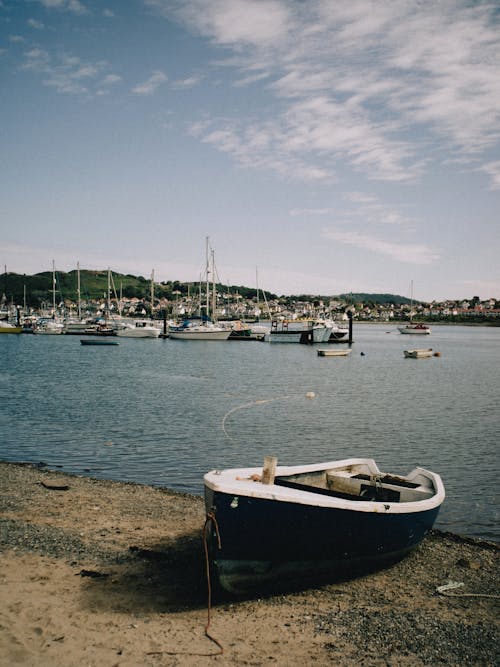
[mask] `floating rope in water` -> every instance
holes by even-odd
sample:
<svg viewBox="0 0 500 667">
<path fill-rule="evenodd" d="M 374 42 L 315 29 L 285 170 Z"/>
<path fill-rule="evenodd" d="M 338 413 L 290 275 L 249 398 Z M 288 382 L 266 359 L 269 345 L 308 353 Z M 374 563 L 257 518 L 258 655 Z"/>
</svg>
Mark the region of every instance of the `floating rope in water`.
<svg viewBox="0 0 500 667">
<path fill-rule="evenodd" d="M 237 406 L 233 408 L 228 412 L 224 416 L 222 420 L 222 429 L 226 437 L 234 442 L 238 442 L 228 434 L 225 425 L 227 418 L 232 414 L 238 411 L 246 408 L 269 403 L 280 400 L 286 400 L 292 397 L 288 395 L 286 396 L 282 396 L 269 399 L 260 399 L 247 403 Z"/>
</svg>

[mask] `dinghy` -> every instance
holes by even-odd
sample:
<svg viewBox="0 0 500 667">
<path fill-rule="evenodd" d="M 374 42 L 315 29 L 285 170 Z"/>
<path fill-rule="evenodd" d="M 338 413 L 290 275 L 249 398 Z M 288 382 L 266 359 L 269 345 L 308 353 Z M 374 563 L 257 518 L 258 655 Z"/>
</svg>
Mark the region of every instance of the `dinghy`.
<svg viewBox="0 0 500 667">
<path fill-rule="evenodd" d="M 404 358 L 427 358 L 431 357 L 435 354 L 431 348 L 427 349 L 420 349 L 404 350 Z"/>
<path fill-rule="evenodd" d="M 299 466 L 279 466 L 274 470 L 265 463 L 264 468 L 213 470 L 204 476 L 208 550 L 214 579 L 225 591 L 238 594 L 300 585 L 304 582 L 328 581 L 361 569 L 376 567 L 398 560 L 418 545 L 432 527 L 445 496 L 444 486 L 438 474 L 419 467 L 405 476 L 383 473 L 372 459 L 352 458 L 345 460 Z"/>
</svg>

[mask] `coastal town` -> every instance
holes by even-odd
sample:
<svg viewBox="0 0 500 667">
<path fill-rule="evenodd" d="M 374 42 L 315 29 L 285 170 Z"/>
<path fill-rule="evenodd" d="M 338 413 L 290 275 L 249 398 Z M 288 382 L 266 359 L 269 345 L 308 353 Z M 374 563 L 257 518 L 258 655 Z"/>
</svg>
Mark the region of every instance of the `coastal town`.
<svg viewBox="0 0 500 667">
<path fill-rule="evenodd" d="M 82 272 L 101 279 L 100 286 L 88 291 L 74 271 L 64 275 L 69 279 L 73 273 L 74 287 L 63 289 L 55 272 L 28 277 L 5 272 L 0 278 L 0 320 L 13 322 L 20 318 L 53 318 L 65 319 L 106 317 L 150 318 L 160 320 L 165 317 L 175 321 L 199 317 L 208 310 L 212 319 L 218 321 L 240 320 L 250 322 L 278 319 L 291 320 L 326 317 L 346 321 L 349 313 L 353 320 L 371 322 L 396 322 L 410 319 L 431 322 L 500 324 L 500 299 L 493 297 L 483 300 L 477 296 L 451 300 L 426 302 L 389 294 L 352 293 L 335 296 L 311 295 L 279 296 L 265 290 L 240 286 L 225 286 L 219 283 L 212 284 L 182 283 L 178 281 L 155 282 L 153 273 L 150 279 L 135 277 L 134 286 L 124 285 L 122 278 L 132 278 L 108 271 Z M 38 280 L 35 289 L 33 280 L 39 276 L 45 279 L 45 285 Z"/>
</svg>

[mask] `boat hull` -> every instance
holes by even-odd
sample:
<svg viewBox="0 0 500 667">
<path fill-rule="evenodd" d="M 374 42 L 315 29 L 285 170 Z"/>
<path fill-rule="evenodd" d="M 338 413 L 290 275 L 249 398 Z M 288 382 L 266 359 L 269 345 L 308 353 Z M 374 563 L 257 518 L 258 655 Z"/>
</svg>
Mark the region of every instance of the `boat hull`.
<svg viewBox="0 0 500 667">
<path fill-rule="evenodd" d="M 209 547 L 218 584 L 229 593 L 242 594 L 268 585 L 280 588 L 306 581 L 345 576 L 350 573 L 381 566 L 398 560 L 418 545 L 434 524 L 439 507 L 415 515 L 367 513 L 341 509 L 315 507 L 238 496 L 236 508 L 235 496 L 206 489 L 206 504 L 215 514 L 222 547 L 218 549 L 215 525 L 211 527 Z"/>
<path fill-rule="evenodd" d="M 429 358 L 435 355 L 432 349 L 415 349 L 413 350 L 404 350 L 404 358 Z"/>
<path fill-rule="evenodd" d="M 401 334 L 416 335 L 428 335 L 431 333 L 430 328 L 426 327 L 410 326 L 400 327 L 398 328 Z"/>
<path fill-rule="evenodd" d="M 220 340 L 224 341 L 228 339 L 230 334 L 230 330 L 222 330 L 196 331 L 197 330 L 190 331 L 186 330 L 180 331 L 169 330 L 169 337 L 173 339 L 186 340 L 211 340 L 209 341 Z"/>
<path fill-rule="evenodd" d="M 21 326 L 0 326 L 0 334 L 18 334 L 22 333 L 23 330 Z"/>
<path fill-rule="evenodd" d="M 215 580 L 225 591 L 238 594 L 300 585 L 308 581 L 329 580 L 382 566 L 400 559 L 419 544 L 432 527 L 445 496 L 444 488 L 439 475 L 418 467 L 405 477 L 381 473 L 372 459 L 348 459 L 343 461 L 301 466 L 276 468 L 276 475 L 268 485 L 263 482 L 263 469 L 252 468 L 209 472 L 204 476 L 206 513 L 209 519 L 208 546 Z"/>
</svg>

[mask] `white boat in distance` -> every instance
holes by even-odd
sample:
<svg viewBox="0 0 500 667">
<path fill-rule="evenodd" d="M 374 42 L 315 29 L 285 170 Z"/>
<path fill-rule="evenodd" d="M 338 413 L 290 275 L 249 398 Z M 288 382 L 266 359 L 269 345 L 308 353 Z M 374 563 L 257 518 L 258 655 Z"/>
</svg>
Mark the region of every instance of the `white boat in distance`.
<svg viewBox="0 0 500 667">
<path fill-rule="evenodd" d="M 272 321 L 271 328 L 268 332 L 265 337 L 266 342 L 277 343 L 317 343 L 328 342 L 334 326 L 333 322 L 327 322 L 324 320 L 297 320 L 277 319 Z"/>
<path fill-rule="evenodd" d="M 410 322 L 409 324 L 403 327 L 398 327 L 400 333 L 404 334 L 427 335 L 431 333 L 430 327 L 424 324 L 418 323 L 419 324 L 414 324 Z"/>
<path fill-rule="evenodd" d="M 187 319 L 181 326 L 169 326 L 168 331 L 169 337 L 173 339 L 188 340 L 227 340 L 231 333 L 231 329 L 227 329 L 214 324 L 210 322 L 204 322 L 198 323 Z"/>
<path fill-rule="evenodd" d="M 411 291 L 410 314 L 410 322 L 406 325 L 402 327 L 398 327 L 401 334 L 422 335 L 429 335 L 431 331 L 430 327 L 424 324 L 420 323 L 413 323 L 413 280 L 411 283 Z"/>
<path fill-rule="evenodd" d="M 44 320 L 37 324 L 33 332 L 33 333 L 37 334 L 50 335 L 59 335 L 63 333 L 64 325 L 60 322 L 56 320 L 48 319 L 50 320 Z"/>
<path fill-rule="evenodd" d="M 124 323 L 123 327 L 117 330 L 117 336 L 121 337 L 140 338 L 158 338 L 160 334 L 160 329 L 146 320 L 137 320 L 136 322 Z"/>
<path fill-rule="evenodd" d="M 420 349 L 404 350 L 404 358 L 428 358 L 438 354 L 433 352 L 432 348 L 427 349 Z"/>
<path fill-rule="evenodd" d="M 319 349 L 317 352 L 318 356 L 327 357 L 325 356 L 332 357 L 343 357 L 347 356 L 351 353 L 351 349 L 345 349 L 341 350 L 337 349 Z"/>
</svg>

